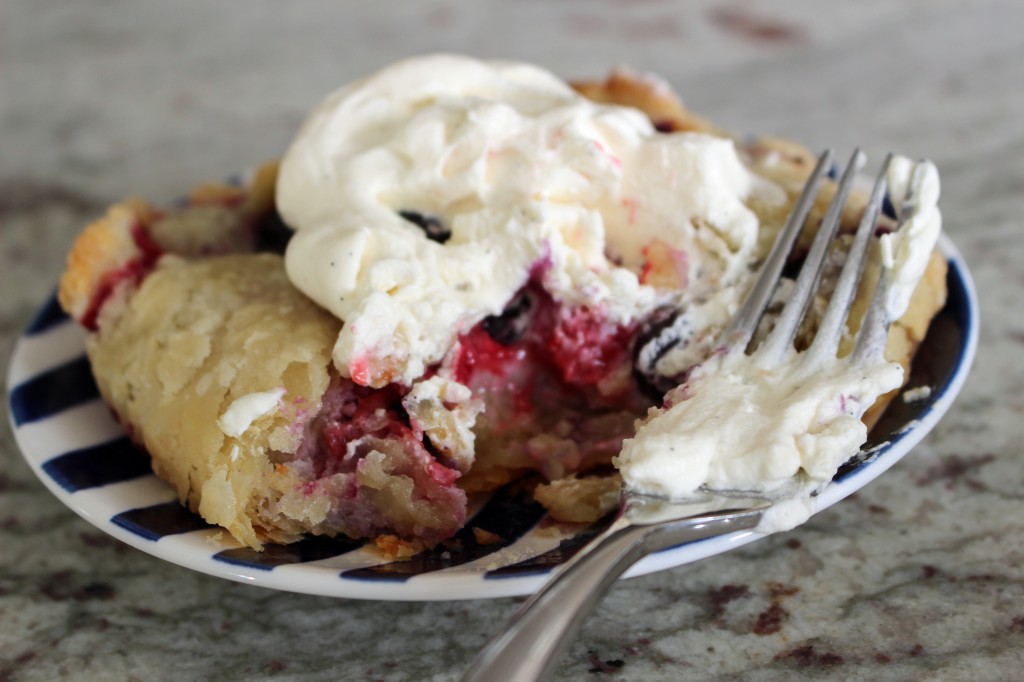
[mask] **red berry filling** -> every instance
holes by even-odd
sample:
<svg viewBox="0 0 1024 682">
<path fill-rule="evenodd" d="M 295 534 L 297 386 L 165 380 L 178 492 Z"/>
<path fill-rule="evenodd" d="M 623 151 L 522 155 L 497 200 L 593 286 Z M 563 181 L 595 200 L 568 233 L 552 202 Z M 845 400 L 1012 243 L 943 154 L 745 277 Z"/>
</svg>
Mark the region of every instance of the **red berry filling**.
<svg viewBox="0 0 1024 682">
<path fill-rule="evenodd" d="M 631 356 L 637 327 L 613 323 L 600 308 L 570 307 L 558 302 L 542 287 L 543 269 L 539 267 L 501 315 L 489 317 L 459 337 L 450 365 L 454 380 L 469 387 L 487 406 L 476 422 L 475 461 L 465 476 L 431 446 L 430 439 L 410 417 L 402 403 L 410 389 L 393 383 L 379 390 L 358 384 L 360 377 L 334 379 L 293 463 L 315 481 L 315 490 L 332 496 L 331 520 L 352 537 L 371 537 L 386 532 L 433 542 L 448 536 L 466 522 L 466 490 L 491 489 L 532 470 L 552 478 L 607 465 L 632 431 L 633 423 L 650 405 L 633 380 Z"/>
<path fill-rule="evenodd" d="M 311 422 L 291 466 L 308 468 L 307 475 L 315 479 L 310 489 L 332 497 L 330 523 L 352 537 L 371 537 L 392 533 L 434 542 L 447 538 L 466 522 L 466 495 L 455 483 L 461 473 L 440 463 L 428 449 L 422 433 L 411 425 L 401 400 L 408 390 L 393 384 L 378 390 L 361 386 L 351 380 L 336 376 L 323 399 L 320 412 Z"/>
<path fill-rule="evenodd" d="M 453 366 L 455 380 L 470 387 L 488 406 L 477 419 L 476 460 L 464 483 L 468 489 L 493 486 L 528 470 L 539 470 L 551 479 L 607 464 L 632 431 L 634 419 L 644 413 L 650 404 L 632 378 L 632 348 L 637 326 L 617 324 L 609 320 L 602 310 L 589 307 L 570 307 L 554 300 L 541 284 L 542 272 L 537 271 L 501 315 L 486 319 L 460 338 Z"/>
<path fill-rule="evenodd" d="M 102 307 L 121 283 L 128 282 L 136 286 L 151 271 L 163 252 L 140 223 L 135 223 L 131 229 L 132 238 L 140 254 L 117 269 L 104 273 L 96 287 L 88 306 L 81 320 L 81 324 L 90 331 L 96 331 L 99 313 Z"/>
</svg>

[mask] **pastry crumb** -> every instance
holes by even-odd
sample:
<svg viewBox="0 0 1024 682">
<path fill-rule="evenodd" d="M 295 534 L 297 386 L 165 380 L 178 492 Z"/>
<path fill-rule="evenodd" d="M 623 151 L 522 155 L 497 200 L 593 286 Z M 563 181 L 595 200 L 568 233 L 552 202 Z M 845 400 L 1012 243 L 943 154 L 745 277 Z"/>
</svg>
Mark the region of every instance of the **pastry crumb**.
<svg viewBox="0 0 1024 682">
<path fill-rule="evenodd" d="M 570 476 L 539 485 L 534 492 L 535 499 L 546 508 L 551 516 L 558 521 L 577 523 L 593 523 L 618 507 L 622 482 L 619 474 L 609 474 L 580 477 Z"/>
<path fill-rule="evenodd" d="M 902 395 L 902 399 L 904 403 L 908 403 L 919 402 L 925 400 L 931 396 L 932 390 L 931 386 L 923 385 L 905 391 Z"/>
</svg>

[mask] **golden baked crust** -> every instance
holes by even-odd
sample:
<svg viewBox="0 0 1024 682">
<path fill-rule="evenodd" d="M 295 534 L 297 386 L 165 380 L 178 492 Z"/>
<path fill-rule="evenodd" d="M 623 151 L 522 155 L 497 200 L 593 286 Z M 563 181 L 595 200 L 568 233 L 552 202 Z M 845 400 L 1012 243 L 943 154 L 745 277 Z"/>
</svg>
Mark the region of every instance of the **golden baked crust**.
<svg viewBox="0 0 1024 682">
<path fill-rule="evenodd" d="M 77 321 L 90 328 L 95 326 L 95 318 L 106 299 L 122 288 L 134 286 L 164 252 L 190 256 L 208 255 L 252 250 L 255 235 L 254 220 L 272 210 L 277 168 L 276 162 L 260 166 L 244 187 L 219 183 L 206 183 L 195 188 L 182 208 L 172 211 L 160 211 L 138 197 L 112 205 L 103 217 L 87 226 L 79 236 L 69 252 L 66 269 L 59 283 L 58 298 L 64 310 Z"/>
<path fill-rule="evenodd" d="M 387 431 L 391 424 L 378 415 L 376 424 L 342 452 L 317 449 L 334 413 L 358 404 L 358 394 L 343 394 L 349 383 L 332 372 L 331 352 L 342 323 L 290 285 L 280 255 L 264 253 L 186 259 L 166 254 L 130 296 L 105 304 L 96 332 L 87 338 L 87 351 L 101 393 L 137 443 L 151 454 L 154 471 L 176 489 L 182 502 L 209 521 L 227 529 L 241 543 L 259 549 L 267 541 L 287 543 L 308 534 L 376 538 L 394 531 L 398 536 L 378 546 L 402 556 L 453 534 L 465 520 L 465 493 L 452 485 L 459 472 L 439 465 L 417 440 Z M 384 404 L 368 409 L 371 414 L 390 409 Z M 253 398 L 264 404 L 253 409 Z"/>
<path fill-rule="evenodd" d="M 58 293 L 59 301 L 66 312 L 79 322 L 86 323 L 97 295 L 111 282 L 111 273 L 121 270 L 130 262 L 144 258 L 144 251 L 136 237 L 139 225 L 147 219 L 150 210 L 143 201 L 130 200 L 110 207 L 104 217 L 88 225 L 78 238 L 67 259 L 67 268 L 60 281 Z"/>
<path fill-rule="evenodd" d="M 919 346 L 924 339 L 932 319 L 944 307 L 947 297 L 947 278 L 948 262 L 937 250 L 933 252 L 920 282 L 913 292 L 907 310 L 902 317 L 891 325 L 886 341 L 885 356 L 887 360 L 898 363 L 904 368 L 904 385 L 910 376 L 910 366 Z M 897 389 L 880 397 L 861 419 L 871 430 L 891 402 L 899 394 Z M 861 306 L 860 318 L 868 300 L 867 295 L 859 295 L 854 304 Z"/>
<path fill-rule="evenodd" d="M 636 108 L 645 113 L 655 126 L 663 132 L 704 132 L 725 136 L 724 132 L 707 120 L 690 112 L 670 86 L 658 77 L 620 67 L 613 70 L 604 81 L 575 81 L 570 84 L 575 90 L 592 101 Z"/>
<path fill-rule="evenodd" d="M 87 350 L 100 392 L 136 443 L 150 454 L 154 471 L 175 488 L 182 502 L 209 521 L 224 527 L 241 543 L 259 549 L 266 542 L 292 542 L 306 533 L 376 538 L 382 551 L 403 557 L 456 531 L 465 517 L 465 494 L 446 480 L 458 477 L 457 470 L 435 470 L 433 457 L 408 439 L 367 434 L 373 450 L 352 468 L 316 460 L 324 455 L 305 443 L 330 426 L 330 417 L 321 414 L 322 401 L 330 394 L 335 403 L 345 400 L 346 387 L 331 370 L 331 350 L 342 324 L 290 285 L 280 255 L 251 253 L 261 240 L 260 223 L 272 215 L 276 163 L 257 170 L 247 185 L 206 184 L 194 189 L 182 206 L 162 212 L 137 199 L 117 204 L 83 232 L 72 247 L 59 298 L 66 311 L 92 332 L 87 338 Z M 259 413 L 242 433 L 232 433 L 220 423 L 238 399 L 262 395 L 274 402 L 268 411 Z M 445 411 L 422 399 L 415 407 L 427 421 L 423 432 L 452 439 Z"/>
<path fill-rule="evenodd" d="M 548 512 L 554 518 L 562 522 L 579 523 L 592 523 L 618 508 L 622 481 L 618 473 L 602 475 L 595 475 L 580 477 L 570 476 L 538 485 L 534 492 L 534 497 Z"/>
<path fill-rule="evenodd" d="M 291 498 L 301 481 L 293 470 L 272 463 L 271 453 L 295 453 L 306 421 L 315 413 L 329 382 L 330 351 L 341 324 L 292 287 L 276 254 L 242 254 L 190 262 L 166 256 L 116 315 L 104 316 L 98 332 L 87 339 L 87 351 L 102 395 L 132 432 L 133 438 L 152 455 L 155 472 L 174 486 L 183 502 L 210 522 L 221 525 L 242 542 L 258 548 L 265 539 L 288 543 L 325 521 L 327 506 Z M 284 389 L 278 408 L 256 418 L 238 438 L 228 437 L 216 421 L 238 397 Z"/>
</svg>

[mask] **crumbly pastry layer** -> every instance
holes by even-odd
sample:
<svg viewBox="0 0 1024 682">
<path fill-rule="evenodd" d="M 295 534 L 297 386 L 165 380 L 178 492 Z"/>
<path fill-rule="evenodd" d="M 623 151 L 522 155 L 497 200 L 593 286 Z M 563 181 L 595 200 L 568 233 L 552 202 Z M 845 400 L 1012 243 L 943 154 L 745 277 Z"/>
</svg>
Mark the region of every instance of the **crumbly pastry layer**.
<svg viewBox="0 0 1024 682">
<path fill-rule="evenodd" d="M 87 349 L 101 393 L 142 446 L 153 455 L 154 471 L 177 488 L 184 503 L 209 521 L 223 526 L 244 544 L 257 545 L 265 539 L 289 541 L 324 522 L 328 510 L 321 500 L 294 499 L 304 481 L 292 468 L 274 464 L 298 449 L 306 424 L 328 386 L 329 346 L 339 324 L 291 287 L 275 254 L 226 256 L 191 262 L 167 255 L 119 310 L 105 313 L 98 332 L 88 338 Z M 280 398 L 229 436 L 217 421 L 237 400 L 281 390 Z"/>
<path fill-rule="evenodd" d="M 447 538 L 466 521 L 466 491 L 488 491 L 522 476 L 539 474 L 548 481 L 536 488 L 536 496 L 558 520 L 593 521 L 614 506 L 619 480 L 608 466 L 649 406 L 656 404 L 673 371 L 644 364 L 643 347 L 681 317 L 670 305 L 684 269 L 678 251 L 655 239 L 637 251 L 636 276 L 641 286 L 656 291 L 641 317 L 618 316 L 552 286 L 551 261 L 537 258 L 509 297 L 454 334 L 453 345 L 411 382 L 389 383 L 387 373 L 347 372 L 337 366 L 340 321 L 292 286 L 280 255 L 250 253 L 265 248 L 280 250 L 287 238 L 273 211 L 277 165 L 263 167 L 245 187 L 203 185 L 182 208 L 161 212 L 138 200 L 114 206 L 105 218 L 85 230 L 72 251 L 59 295 L 65 310 L 91 330 L 87 348 L 101 391 L 135 441 L 150 453 L 156 473 L 174 485 L 184 503 L 249 546 L 292 541 L 307 533 L 373 538 L 384 551 L 397 557 Z M 695 132 L 722 138 L 752 174 L 782 191 L 748 193 L 743 202 L 760 227 L 747 255 L 753 261 L 768 248 L 813 164 L 813 156 L 799 145 L 769 138 L 736 140 L 689 112 L 664 82 L 619 70 L 605 81 L 574 84 L 576 90 L 595 102 L 635 107 L 662 133 Z M 903 317 L 890 330 L 886 357 L 906 367 L 945 297 L 945 261 L 934 253 Z M 712 332 L 735 308 L 741 291 L 703 295 L 685 313 Z M 445 224 L 424 214 L 402 214 L 443 254 Z M 829 183 L 819 196 L 803 241 L 806 245 L 835 189 Z M 841 230 L 851 233 L 859 220 L 865 197 L 856 194 L 844 213 Z M 871 425 L 890 397 L 884 397 L 863 419 Z M 871 291 L 857 293 L 861 311 Z M 693 339 L 691 351 L 700 352 L 702 339 Z"/>
</svg>

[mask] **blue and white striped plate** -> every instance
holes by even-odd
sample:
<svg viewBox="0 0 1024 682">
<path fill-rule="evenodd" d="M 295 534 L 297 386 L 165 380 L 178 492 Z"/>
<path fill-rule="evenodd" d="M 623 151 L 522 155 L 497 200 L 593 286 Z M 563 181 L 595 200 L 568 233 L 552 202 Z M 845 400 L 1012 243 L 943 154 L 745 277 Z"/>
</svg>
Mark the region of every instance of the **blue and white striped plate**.
<svg viewBox="0 0 1024 682">
<path fill-rule="evenodd" d="M 586 543 L 601 528 L 551 524 L 534 501 L 511 491 L 500 491 L 481 505 L 469 525 L 452 543 L 404 562 L 383 562 L 379 555 L 350 540 L 310 538 L 288 546 L 270 546 L 261 554 L 240 546 L 225 532 L 211 526 L 178 504 L 174 491 L 152 474 L 147 456 L 134 449 L 98 395 L 83 349 L 84 333 L 50 300 L 42 307 L 15 347 L 8 374 L 8 405 L 16 439 L 35 474 L 67 506 L 100 529 L 137 548 L 168 561 L 212 575 L 281 590 L 350 598 L 408 600 L 444 600 L 511 596 L 531 593 L 544 582 L 550 572 Z M 897 399 L 875 431 L 870 454 L 843 468 L 818 499 L 823 509 L 857 490 L 898 461 L 935 425 L 961 388 L 973 358 L 977 337 L 977 303 L 969 272 L 952 243 L 945 237 L 940 245 L 950 261 L 948 303 L 936 320 L 916 359 L 909 386 L 931 386 L 930 397 L 914 404 Z M 649 556 L 626 575 L 634 576 L 678 566 L 740 546 L 762 535 L 749 531 L 693 542 Z M 501 540 L 481 544 L 472 528 L 484 529 Z"/>
</svg>

